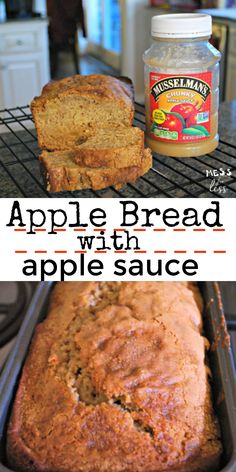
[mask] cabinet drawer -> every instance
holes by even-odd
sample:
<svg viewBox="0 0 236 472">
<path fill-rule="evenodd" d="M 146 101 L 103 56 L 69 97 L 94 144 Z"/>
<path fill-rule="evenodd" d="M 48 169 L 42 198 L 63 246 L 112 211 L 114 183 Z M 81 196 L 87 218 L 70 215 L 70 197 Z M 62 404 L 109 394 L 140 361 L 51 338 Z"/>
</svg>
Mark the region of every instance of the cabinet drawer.
<svg viewBox="0 0 236 472">
<path fill-rule="evenodd" d="M 4 46 L 4 52 L 5 54 L 9 53 L 22 52 L 32 51 L 35 49 L 36 45 L 36 37 L 34 33 L 32 32 L 27 32 L 23 33 L 7 33 L 3 35 L 1 35 L 0 40 Z"/>
</svg>

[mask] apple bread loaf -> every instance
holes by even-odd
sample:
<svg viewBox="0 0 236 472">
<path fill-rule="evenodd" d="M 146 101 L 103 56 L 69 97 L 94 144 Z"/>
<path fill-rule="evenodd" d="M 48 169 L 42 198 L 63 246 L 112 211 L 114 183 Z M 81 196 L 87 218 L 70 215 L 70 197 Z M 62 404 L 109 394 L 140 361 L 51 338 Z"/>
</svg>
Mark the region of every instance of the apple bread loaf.
<svg viewBox="0 0 236 472">
<path fill-rule="evenodd" d="M 219 470 L 219 463 L 222 449 L 218 422 L 213 409 L 208 375 L 209 370 L 205 363 L 206 340 L 202 334 L 202 300 L 197 287 L 189 282 L 65 282 L 57 284 L 53 292 L 47 319 L 37 327 L 20 381 L 8 430 L 7 456 L 10 467 L 19 472 L 214 472 Z"/>
<path fill-rule="evenodd" d="M 132 82 L 127 79 L 119 79 L 114 77 L 103 75 L 91 75 L 87 76 L 79 75 L 75 75 L 70 77 L 47 84 L 43 89 L 41 96 L 35 98 L 31 103 L 31 108 L 37 132 L 39 146 L 43 149 L 54 150 L 64 150 L 73 149 L 87 134 L 96 133 L 98 128 L 110 127 L 110 128 L 131 126 L 134 114 Z"/>
</svg>

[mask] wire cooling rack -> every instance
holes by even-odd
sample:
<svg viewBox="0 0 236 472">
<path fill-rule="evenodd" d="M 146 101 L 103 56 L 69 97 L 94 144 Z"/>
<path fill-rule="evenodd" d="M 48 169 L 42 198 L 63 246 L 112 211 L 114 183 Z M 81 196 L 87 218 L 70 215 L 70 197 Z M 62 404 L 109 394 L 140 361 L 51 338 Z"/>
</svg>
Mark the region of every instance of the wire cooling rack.
<svg viewBox="0 0 236 472">
<path fill-rule="evenodd" d="M 149 172 L 132 184 L 127 184 L 123 189 L 118 190 L 113 187 L 98 191 L 88 190 L 69 192 L 51 193 L 47 192 L 41 175 L 38 157 L 40 151 L 37 145 L 37 139 L 31 114 L 28 106 L 0 110 L 0 197 L 107 197 L 139 198 L 148 197 L 236 197 L 236 147 L 231 140 L 227 144 L 226 140 L 221 140 L 217 149 L 209 155 L 198 158 L 172 158 L 159 155 L 154 153 L 153 158 L 153 167 Z M 221 194 L 214 190 L 214 178 L 207 176 L 206 170 L 211 171 L 230 168 L 230 175 L 223 176 L 221 185 L 225 189 Z M 144 109 L 142 105 L 136 104 L 135 125 L 145 129 L 145 120 Z"/>
</svg>

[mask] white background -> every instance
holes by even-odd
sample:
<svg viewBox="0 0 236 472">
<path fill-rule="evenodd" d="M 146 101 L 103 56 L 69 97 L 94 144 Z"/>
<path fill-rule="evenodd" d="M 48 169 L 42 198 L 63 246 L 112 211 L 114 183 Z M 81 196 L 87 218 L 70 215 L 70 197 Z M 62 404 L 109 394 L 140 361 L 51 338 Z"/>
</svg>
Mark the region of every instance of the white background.
<svg viewBox="0 0 236 472">
<path fill-rule="evenodd" d="M 96 253 L 99 242 L 85 254 L 85 274 L 81 277 L 80 268 L 80 254 L 75 252 L 82 249 L 76 236 L 93 235 L 101 236 L 99 231 L 94 231 L 95 227 L 89 223 L 89 214 L 95 207 L 104 209 L 107 215 L 106 222 L 104 226 L 107 244 L 111 244 L 110 237 L 116 229 L 120 229 L 122 221 L 122 201 L 127 202 L 127 199 L 18 199 L 22 212 L 22 216 L 26 227 L 20 228 L 17 223 L 14 228 L 6 226 L 9 222 L 14 199 L 0 199 L 0 231 L 1 241 L 0 254 L 1 258 L 0 269 L 0 280 L 41 280 L 41 261 L 51 259 L 57 263 L 57 270 L 50 276 L 45 276 L 45 280 L 61 280 L 60 264 L 62 260 L 72 259 L 77 266 L 76 273 L 72 276 L 67 276 L 66 280 L 195 280 L 207 280 L 231 281 L 236 280 L 236 228 L 235 205 L 233 199 L 130 199 L 139 205 L 140 220 L 136 226 L 129 227 L 130 236 L 137 236 L 141 249 L 146 253 L 136 253 L 133 249 L 124 253 L 115 253 L 114 248 L 106 253 Z M 184 227 L 181 221 L 174 229 L 185 229 L 185 231 L 177 231 L 164 225 L 161 216 L 153 217 L 154 226 L 142 232 L 135 230 L 142 229 L 145 221 L 141 209 L 153 209 L 157 208 L 162 212 L 168 208 L 176 208 L 181 215 L 184 210 L 191 207 L 198 209 L 201 226 L 188 228 Z M 213 208 L 214 201 L 220 201 L 220 219 L 223 231 L 215 231 L 202 223 L 202 212 L 208 208 Z M 60 231 L 53 235 L 48 234 L 51 221 L 48 209 L 61 209 L 67 211 L 68 223 L 61 228 L 66 231 Z M 47 231 L 38 231 L 34 234 L 26 234 L 29 229 L 29 210 L 40 209 L 45 211 L 47 219 L 42 228 Z M 69 204 L 76 201 L 80 203 L 81 222 L 89 224 L 85 231 L 74 231 L 74 228 L 69 228 L 68 224 L 75 222 L 75 205 Z M 187 259 L 195 259 L 198 264 L 197 275 L 189 277 L 184 275 L 181 269 L 182 263 Z M 88 262 L 96 258 L 103 262 L 104 268 L 101 275 L 95 277 L 89 274 L 86 269 Z M 25 277 L 22 271 L 26 259 L 35 259 L 37 267 L 37 276 Z M 137 258 L 143 262 L 143 275 L 138 277 L 129 273 L 130 261 Z M 168 275 L 165 270 L 165 263 L 171 259 L 176 259 L 180 261 L 178 265 L 180 272 L 177 276 Z M 114 261 L 121 258 L 126 260 L 126 274 L 121 277 L 114 275 Z M 151 261 L 152 269 L 157 269 L 158 260 L 162 261 L 162 275 L 148 275 L 146 269 L 147 260 Z M 66 269 L 69 273 L 72 269 L 72 263 L 66 263 Z M 48 263 L 46 267 L 48 271 L 52 270 L 52 264 Z M 48 252 L 41 254 L 34 253 L 41 250 Z M 41 214 L 36 220 L 40 224 Z M 57 222 L 62 223 L 61 214 Z M 185 250 L 184 254 L 174 252 Z M 217 253 L 213 251 L 227 251 L 224 253 Z M 207 253 L 196 254 L 199 250 Z M 166 253 L 158 253 L 154 251 L 166 251 Z M 24 253 L 18 253 L 14 251 L 27 251 Z M 58 253 L 54 251 L 67 251 L 64 253 Z M 205 231 L 193 231 L 201 228 Z M 26 231 L 15 231 L 22 228 Z M 116 234 L 125 234 L 121 231 Z M 155 231 L 161 229 L 166 231 Z"/>
</svg>

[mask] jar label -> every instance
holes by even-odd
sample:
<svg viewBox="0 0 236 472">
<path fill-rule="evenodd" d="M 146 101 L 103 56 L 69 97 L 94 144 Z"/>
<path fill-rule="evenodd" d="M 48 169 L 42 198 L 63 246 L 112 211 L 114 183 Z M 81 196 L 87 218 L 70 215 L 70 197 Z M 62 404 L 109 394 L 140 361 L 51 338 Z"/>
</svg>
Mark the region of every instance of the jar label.
<svg viewBox="0 0 236 472">
<path fill-rule="evenodd" d="M 187 75 L 167 74 L 163 74 L 150 72 L 150 120 L 151 124 L 150 135 L 153 139 L 169 142 L 175 142 L 184 143 L 208 139 L 211 131 L 211 104 L 212 82 L 212 72 Z"/>
</svg>

